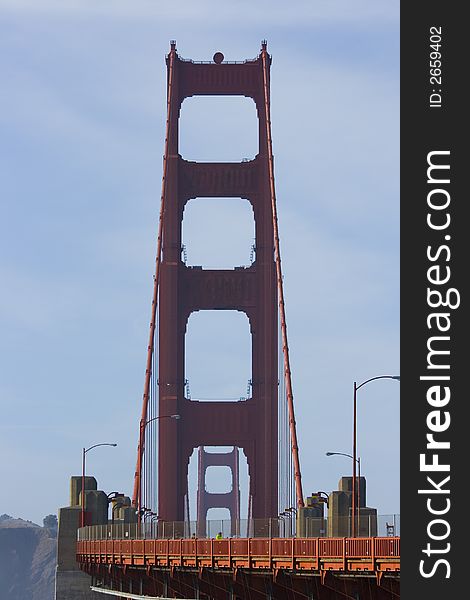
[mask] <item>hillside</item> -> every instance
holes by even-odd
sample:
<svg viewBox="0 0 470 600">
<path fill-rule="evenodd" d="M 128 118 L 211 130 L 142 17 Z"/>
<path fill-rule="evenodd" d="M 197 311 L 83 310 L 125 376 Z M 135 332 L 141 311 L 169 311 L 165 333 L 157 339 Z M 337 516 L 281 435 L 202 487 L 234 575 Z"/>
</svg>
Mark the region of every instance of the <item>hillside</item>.
<svg viewBox="0 0 470 600">
<path fill-rule="evenodd" d="M 54 600 L 54 583 L 56 560 L 56 530 L 46 528 L 25 520 L 12 518 L 3 514 L 0 518 L 0 600 Z"/>
</svg>

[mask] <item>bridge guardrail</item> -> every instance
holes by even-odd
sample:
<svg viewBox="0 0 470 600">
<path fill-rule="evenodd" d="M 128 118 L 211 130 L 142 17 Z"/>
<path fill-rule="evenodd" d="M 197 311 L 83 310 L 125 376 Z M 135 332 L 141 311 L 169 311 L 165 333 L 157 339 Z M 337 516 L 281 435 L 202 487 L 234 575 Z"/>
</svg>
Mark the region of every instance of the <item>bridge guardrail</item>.
<svg viewBox="0 0 470 600">
<path fill-rule="evenodd" d="M 78 530 L 78 540 L 111 540 L 180 539 L 207 539 L 216 538 L 219 534 L 223 538 L 284 538 L 301 537 L 296 535 L 296 523 L 294 518 L 273 518 L 271 519 L 243 519 L 232 522 L 231 520 L 210 520 L 202 524 L 195 521 L 184 522 L 150 521 L 131 523 L 118 522 L 86 526 Z M 311 538 L 326 538 L 351 537 L 351 517 L 343 517 L 329 523 L 327 519 L 317 518 L 307 518 L 302 529 L 303 533 L 302 537 Z M 395 537 L 400 535 L 400 514 L 374 516 L 368 515 L 361 518 L 358 537 Z"/>
<path fill-rule="evenodd" d="M 166 569 L 176 567 L 183 569 L 189 568 L 232 569 L 247 568 L 252 570 L 281 569 L 303 572 L 311 571 L 336 572 L 344 575 L 360 572 L 361 576 L 384 573 L 396 577 L 400 574 L 400 537 L 375 538 L 283 538 L 215 539 L 163 539 L 145 540 L 139 539 L 101 540 L 83 540 L 77 542 L 77 560 L 84 570 L 89 570 L 91 565 L 97 565 L 109 572 L 109 566 L 114 564 L 118 568 L 125 568 L 129 565 L 135 569 L 162 568 Z"/>
</svg>

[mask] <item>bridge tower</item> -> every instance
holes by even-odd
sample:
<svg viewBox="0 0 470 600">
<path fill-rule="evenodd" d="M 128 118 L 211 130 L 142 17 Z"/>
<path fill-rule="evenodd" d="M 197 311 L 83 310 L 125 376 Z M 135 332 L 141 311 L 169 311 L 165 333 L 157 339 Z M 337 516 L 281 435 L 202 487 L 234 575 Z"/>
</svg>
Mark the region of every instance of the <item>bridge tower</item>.
<svg viewBox="0 0 470 600">
<path fill-rule="evenodd" d="M 180 58 L 173 41 L 167 59 L 169 111 L 168 109 L 165 197 L 159 294 L 159 415 L 179 414 L 181 419 L 159 419 L 158 513 L 160 519 L 167 521 L 184 521 L 188 490 L 188 464 L 194 449 L 203 446 L 234 446 L 244 452 L 248 462 L 251 517 L 256 518 L 278 516 L 278 298 L 274 252 L 274 232 L 271 200 L 266 95 L 269 91 L 269 70 L 271 59 L 263 42 L 261 54 L 255 59 L 237 63 L 224 62 L 223 54 L 217 52 L 212 62 L 200 63 Z M 245 402 L 211 402 L 193 401 L 185 397 L 185 336 L 189 315 L 199 310 L 233 310 L 245 312 L 249 320 L 252 343 L 252 395 Z M 259 152 L 253 160 L 237 163 L 201 163 L 183 160 L 178 151 L 179 116 L 183 99 L 197 95 L 240 95 L 252 98 L 256 105 L 259 127 Z M 250 267 L 231 270 L 209 270 L 186 266 L 181 258 L 183 211 L 188 200 L 201 197 L 238 197 L 251 202 L 255 218 L 256 259 Z"/>
<path fill-rule="evenodd" d="M 240 503 L 239 472 L 239 451 L 238 447 L 234 447 L 231 452 L 223 453 L 209 453 L 201 446 L 198 450 L 198 479 L 197 502 L 197 537 L 205 537 L 209 533 L 206 528 L 207 524 L 207 513 L 210 508 L 224 508 L 228 509 L 230 513 L 231 525 L 230 533 L 232 536 L 239 535 Z M 206 471 L 209 466 L 223 466 L 229 468 L 232 475 L 231 490 L 224 493 L 211 493 L 206 491 L 205 481 Z"/>
</svg>

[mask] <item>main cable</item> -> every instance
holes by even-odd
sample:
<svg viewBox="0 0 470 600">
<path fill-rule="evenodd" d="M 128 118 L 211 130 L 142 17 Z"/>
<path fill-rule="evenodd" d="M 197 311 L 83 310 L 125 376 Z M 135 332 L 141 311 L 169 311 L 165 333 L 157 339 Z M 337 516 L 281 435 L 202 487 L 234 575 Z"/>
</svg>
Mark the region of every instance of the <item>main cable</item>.
<svg viewBox="0 0 470 600">
<path fill-rule="evenodd" d="M 141 508 L 141 485 L 143 456 L 145 444 L 145 432 L 147 420 L 149 397 L 149 392 L 152 370 L 152 360 L 155 343 L 156 315 L 158 299 L 159 280 L 162 248 L 163 226 L 163 219 L 165 207 L 166 185 L 167 177 L 169 128 L 171 116 L 173 81 L 173 74 L 176 49 L 173 44 L 169 54 L 169 70 L 167 100 L 167 111 L 165 145 L 163 160 L 163 170 L 159 222 L 153 292 L 149 338 L 144 386 L 142 409 L 139 432 L 139 440 L 137 452 L 137 460 L 134 478 L 134 484 L 132 504 L 139 512 Z"/>
<path fill-rule="evenodd" d="M 297 507 L 303 507 L 304 505 L 301 479 L 301 475 L 295 419 L 288 344 L 284 300 L 279 237 L 275 190 L 271 130 L 267 62 L 267 47 L 264 41 L 262 48 L 263 81 L 267 144 L 269 177 L 271 201 L 272 217 L 274 233 L 274 241 L 276 272 L 279 297 L 279 304 L 284 360 L 284 373 L 285 377 L 291 439 L 292 458 L 294 467 L 294 472 Z"/>
</svg>

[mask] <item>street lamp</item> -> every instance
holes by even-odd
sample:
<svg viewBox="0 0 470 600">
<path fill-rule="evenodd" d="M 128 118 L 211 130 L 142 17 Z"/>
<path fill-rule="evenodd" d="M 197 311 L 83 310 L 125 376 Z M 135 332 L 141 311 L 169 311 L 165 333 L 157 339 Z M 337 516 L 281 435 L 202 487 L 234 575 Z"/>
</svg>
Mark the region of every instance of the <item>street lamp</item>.
<svg viewBox="0 0 470 600">
<path fill-rule="evenodd" d="M 149 419 L 145 421 L 142 418 L 140 422 L 139 451 L 139 459 L 138 461 L 139 469 L 141 468 L 144 448 L 145 432 L 146 426 L 150 423 L 159 419 L 168 418 L 177 420 L 181 419 L 181 415 L 177 414 L 173 414 L 171 415 L 158 415 Z M 141 497 L 142 493 L 141 486 L 141 478 L 139 473 L 138 483 L 136 488 L 138 492 L 137 505 L 137 514 L 141 506 L 142 499 Z"/>
<path fill-rule="evenodd" d="M 124 497 L 124 494 L 119 492 L 114 491 L 116 492 L 111 492 L 108 494 L 107 495 L 107 500 L 109 506 L 109 503 L 118 498 Z"/>
<path fill-rule="evenodd" d="M 177 414 L 173 414 L 175 415 L 159 415 L 148 420 L 144 423 L 143 423 L 142 427 L 145 428 L 147 424 L 148 424 L 153 421 L 163 418 L 172 418 L 177 420 L 181 418 L 181 415 Z"/>
<path fill-rule="evenodd" d="M 114 526 L 114 518 L 115 512 L 116 510 L 126 506 L 126 504 L 122 499 L 118 498 L 117 499 L 117 500 L 112 507 L 111 517 L 111 525 Z"/>
<path fill-rule="evenodd" d="M 143 520 L 146 521 L 147 517 L 150 517 L 150 521 L 151 520 L 155 517 L 159 518 L 158 517 L 157 513 L 151 510 L 148 511 L 147 510 L 143 516 Z"/>
<path fill-rule="evenodd" d="M 361 469 L 361 460 L 359 456 L 356 460 L 356 461 L 358 465 L 358 475 L 359 479 L 358 492 L 358 516 L 359 528 L 360 526 L 360 491 Z M 339 452 L 325 452 L 326 456 L 340 455 L 343 456 L 350 458 L 354 460 L 353 456 L 351 454 Z M 353 466 L 354 468 L 354 464 L 353 462 Z"/>
<path fill-rule="evenodd" d="M 295 524 L 295 520 L 297 516 L 297 508 L 293 507 L 286 507 L 284 511 L 285 515 L 288 517 L 289 537 L 292 533 L 293 527 L 293 521 Z"/>
<path fill-rule="evenodd" d="M 358 385 L 354 381 L 353 408 L 353 467 L 352 490 L 352 537 L 356 537 L 356 508 L 357 504 L 356 491 L 356 462 L 357 460 L 356 455 L 357 433 L 357 390 L 372 381 L 380 379 L 391 379 L 400 381 L 400 376 L 383 375 L 373 377 L 365 381 Z"/>
<path fill-rule="evenodd" d="M 117 492 L 115 491 L 116 492 L 111 492 L 107 495 L 108 511 L 109 509 L 109 505 L 110 503 L 114 503 L 111 514 L 111 524 L 114 525 L 114 511 L 116 507 L 120 507 L 123 506 L 123 498 L 125 497 L 124 493 Z"/>
<path fill-rule="evenodd" d="M 318 491 L 315 495 L 316 495 L 319 497 L 318 501 L 321 502 L 326 503 L 326 504 L 328 508 L 329 502 L 329 496 L 326 492 L 322 491 Z"/>
<path fill-rule="evenodd" d="M 83 527 L 85 523 L 85 518 L 84 520 L 85 512 L 84 494 L 85 488 L 85 464 L 86 456 L 87 452 L 88 452 L 94 448 L 101 446 L 109 446 L 116 447 L 118 443 L 100 443 L 91 446 L 88 448 L 83 448 L 82 455 L 82 475 L 81 498 L 81 527 Z"/>
</svg>

